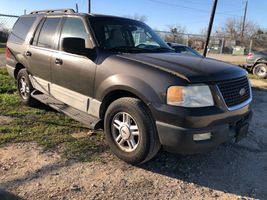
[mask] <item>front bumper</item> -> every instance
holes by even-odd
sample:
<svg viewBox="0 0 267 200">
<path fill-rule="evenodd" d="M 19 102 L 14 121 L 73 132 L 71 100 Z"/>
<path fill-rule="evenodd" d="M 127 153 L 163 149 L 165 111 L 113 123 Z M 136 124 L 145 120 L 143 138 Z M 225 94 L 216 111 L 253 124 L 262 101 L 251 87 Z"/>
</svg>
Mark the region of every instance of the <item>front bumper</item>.
<svg viewBox="0 0 267 200">
<path fill-rule="evenodd" d="M 206 152 L 215 148 L 221 144 L 231 139 L 236 137 L 237 142 L 246 135 L 246 131 L 243 130 L 248 127 L 252 117 L 252 112 L 249 105 L 248 105 L 238 110 L 232 111 L 227 111 L 219 113 L 216 110 L 208 112 L 197 110 L 197 112 L 180 112 L 175 117 L 174 113 L 162 112 L 165 109 L 154 111 L 154 112 L 158 117 L 160 112 L 162 121 L 156 120 L 156 125 L 159 137 L 160 142 L 165 150 L 170 152 L 177 153 L 185 155 Z M 211 138 L 207 140 L 199 141 L 195 141 L 193 138 L 194 134 L 202 134 L 205 133 L 211 133 Z"/>
</svg>

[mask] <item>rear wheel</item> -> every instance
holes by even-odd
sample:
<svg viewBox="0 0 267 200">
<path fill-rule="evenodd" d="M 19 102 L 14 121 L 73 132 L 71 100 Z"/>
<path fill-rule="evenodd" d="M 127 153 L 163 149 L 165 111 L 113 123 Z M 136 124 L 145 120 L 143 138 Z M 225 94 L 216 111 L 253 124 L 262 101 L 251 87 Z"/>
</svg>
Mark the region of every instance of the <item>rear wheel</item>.
<svg viewBox="0 0 267 200">
<path fill-rule="evenodd" d="M 160 145 L 155 126 L 152 118 L 147 108 L 144 103 L 137 99 L 133 98 L 122 98 L 113 102 L 109 107 L 106 113 L 104 125 L 105 125 L 105 132 L 107 141 L 113 153 L 118 157 L 124 161 L 131 164 L 140 164 L 145 162 L 151 159 L 156 155 L 160 148 Z"/>
<path fill-rule="evenodd" d="M 259 63 L 261 64 L 257 64 L 253 69 L 253 74 L 257 77 L 262 79 L 267 78 L 267 65 L 263 63 Z"/>
<path fill-rule="evenodd" d="M 17 87 L 21 102 L 26 105 L 31 106 L 33 106 L 37 104 L 38 103 L 31 95 L 34 89 L 31 83 L 27 72 L 26 69 L 21 69 L 18 74 L 17 77 Z"/>
</svg>

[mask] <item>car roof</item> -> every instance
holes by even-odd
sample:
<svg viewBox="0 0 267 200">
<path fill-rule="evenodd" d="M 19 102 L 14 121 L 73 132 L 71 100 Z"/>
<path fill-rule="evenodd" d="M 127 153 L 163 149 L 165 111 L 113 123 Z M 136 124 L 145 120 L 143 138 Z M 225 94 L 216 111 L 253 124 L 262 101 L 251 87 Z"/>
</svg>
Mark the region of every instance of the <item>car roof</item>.
<svg viewBox="0 0 267 200">
<path fill-rule="evenodd" d="M 89 13 L 91 14 L 86 13 L 82 13 L 76 12 L 72 9 L 62 9 L 58 10 L 63 12 L 59 12 L 58 13 L 56 9 L 55 12 L 49 10 L 39 11 L 33 11 L 29 14 L 23 15 L 21 17 L 38 16 L 60 16 L 64 15 L 69 16 L 88 16 L 92 18 L 99 17 L 113 18 L 129 20 L 140 22 L 140 21 L 133 19 L 125 17 L 115 16 L 111 15 L 99 14 Z"/>
</svg>

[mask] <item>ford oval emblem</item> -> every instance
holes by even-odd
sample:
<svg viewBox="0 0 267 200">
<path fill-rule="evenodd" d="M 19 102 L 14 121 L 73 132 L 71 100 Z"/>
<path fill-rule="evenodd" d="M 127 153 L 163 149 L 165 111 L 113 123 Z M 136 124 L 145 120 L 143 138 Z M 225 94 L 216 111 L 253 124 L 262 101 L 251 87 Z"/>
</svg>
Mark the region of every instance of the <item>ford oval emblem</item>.
<svg viewBox="0 0 267 200">
<path fill-rule="evenodd" d="M 244 96 L 246 94 L 246 90 L 247 89 L 243 88 L 239 91 L 240 96 Z"/>
</svg>

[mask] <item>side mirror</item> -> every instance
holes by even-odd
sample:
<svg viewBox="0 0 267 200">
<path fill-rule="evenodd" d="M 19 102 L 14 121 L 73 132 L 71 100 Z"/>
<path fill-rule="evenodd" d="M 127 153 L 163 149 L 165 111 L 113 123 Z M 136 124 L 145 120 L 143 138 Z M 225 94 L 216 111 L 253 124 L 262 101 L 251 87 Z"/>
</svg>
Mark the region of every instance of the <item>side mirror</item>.
<svg viewBox="0 0 267 200">
<path fill-rule="evenodd" d="M 70 53 L 81 55 L 83 55 L 86 51 L 85 44 L 85 40 L 81 38 L 63 38 L 62 46 L 63 50 L 64 51 Z"/>
</svg>

